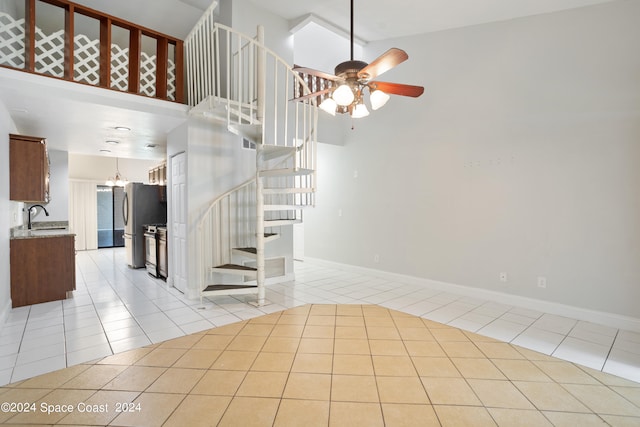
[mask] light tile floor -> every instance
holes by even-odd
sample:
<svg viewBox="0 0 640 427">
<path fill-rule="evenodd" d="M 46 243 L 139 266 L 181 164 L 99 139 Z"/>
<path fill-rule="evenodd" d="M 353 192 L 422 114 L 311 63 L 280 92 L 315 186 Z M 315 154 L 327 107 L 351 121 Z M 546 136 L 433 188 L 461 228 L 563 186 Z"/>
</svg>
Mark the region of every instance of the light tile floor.
<svg viewBox="0 0 640 427">
<path fill-rule="evenodd" d="M 186 300 L 180 292 L 151 277 L 143 270 L 132 270 L 125 266 L 123 249 L 103 249 L 96 251 L 80 252 L 77 257 L 77 288 L 72 299 L 14 309 L 0 332 L 0 385 L 22 380 L 44 373 L 219 326 L 225 325 L 309 303 L 322 304 L 375 304 L 517 345 L 635 381 L 640 383 L 640 333 L 620 330 L 592 323 L 434 290 L 412 284 L 394 282 L 378 277 L 333 269 L 307 262 L 296 264 L 296 281 L 267 287 L 267 298 L 272 304 L 257 309 L 248 303 L 249 297 L 217 297 L 201 307 L 199 301 Z"/>
<path fill-rule="evenodd" d="M 589 426 L 593 425 L 640 426 L 640 384 L 493 339 L 377 305 L 341 304 L 315 304 L 300 306 L 132 350 L 0 387 L 0 402 L 10 403 L 0 411 L 0 424 L 23 425 L 203 426 L 321 426 L 326 427 L 381 426 Z"/>
</svg>

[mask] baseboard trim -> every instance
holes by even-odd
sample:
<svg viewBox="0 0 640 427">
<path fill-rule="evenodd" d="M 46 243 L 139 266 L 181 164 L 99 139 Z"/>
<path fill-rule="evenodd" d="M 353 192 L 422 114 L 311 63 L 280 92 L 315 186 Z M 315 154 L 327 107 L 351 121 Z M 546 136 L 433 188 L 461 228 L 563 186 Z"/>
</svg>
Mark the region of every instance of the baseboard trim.
<svg viewBox="0 0 640 427">
<path fill-rule="evenodd" d="M 500 292 L 428 279 L 346 264 L 306 256 L 305 260 L 311 263 L 346 271 L 369 275 L 399 282 L 424 286 L 428 288 L 475 298 L 488 300 L 542 312 L 600 324 L 611 327 L 640 333 L 640 319 L 628 316 L 605 312 L 532 298 L 508 294 Z"/>
</svg>

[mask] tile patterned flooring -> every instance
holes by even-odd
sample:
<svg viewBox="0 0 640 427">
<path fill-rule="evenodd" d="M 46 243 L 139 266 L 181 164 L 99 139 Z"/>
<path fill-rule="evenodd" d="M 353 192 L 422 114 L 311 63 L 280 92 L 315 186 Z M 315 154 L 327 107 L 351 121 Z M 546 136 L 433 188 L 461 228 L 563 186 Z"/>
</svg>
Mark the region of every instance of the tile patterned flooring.
<svg viewBox="0 0 640 427">
<path fill-rule="evenodd" d="M 635 381 L 640 383 L 640 333 L 620 330 L 596 324 L 431 289 L 412 284 L 393 282 L 383 278 L 334 269 L 308 263 L 296 263 L 296 282 L 269 286 L 266 297 L 273 304 L 258 308 L 251 306 L 244 297 L 221 297 L 206 302 L 203 308 L 199 302 L 186 300 L 180 292 L 147 275 L 144 270 L 131 270 L 125 266 L 123 248 L 78 253 L 77 261 L 77 289 L 73 298 L 63 301 L 13 309 L 7 322 L 0 332 L 0 385 L 17 382 L 37 375 L 197 332 L 306 304 L 374 304 L 493 338 Z"/>
<path fill-rule="evenodd" d="M 596 425 L 629 426 L 640 424 L 640 384 L 494 339 L 381 306 L 352 304 L 315 304 L 295 307 L 117 354 L 36 377 L 0 388 L 0 402 L 33 402 L 29 411 L 0 411 L 0 422 L 9 425 L 225 426 L 579 426 Z"/>
</svg>

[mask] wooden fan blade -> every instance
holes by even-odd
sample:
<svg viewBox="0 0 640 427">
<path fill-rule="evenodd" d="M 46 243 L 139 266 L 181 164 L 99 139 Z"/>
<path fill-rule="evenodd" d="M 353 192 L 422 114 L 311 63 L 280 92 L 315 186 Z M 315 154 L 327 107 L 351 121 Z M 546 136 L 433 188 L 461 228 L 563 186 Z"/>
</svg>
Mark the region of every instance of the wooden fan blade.
<svg viewBox="0 0 640 427">
<path fill-rule="evenodd" d="M 327 80 L 336 81 L 342 81 L 342 79 L 334 75 L 326 73 L 325 72 L 309 68 L 294 65 L 292 69 L 294 71 L 300 73 L 313 75 Z"/>
<path fill-rule="evenodd" d="M 307 99 L 322 95 L 331 91 L 334 88 L 329 88 L 318 91 L 289 100 L 292 101 L 303 101 Z"/>
<path fill-rule="evenodd" d="M 368 81 L 375 78 L 385 72 L 393 68 L 408 59 L 408 54 L 403 50 L 396 48 L 392 48 L 381 55 L 368 65 L 358 72 L 358 78 L 362 80 Z"/>
<path fill-rule="evenodd" d="M 402 84 L 385 82 L 375 81 L 368 84 L 369 88 L 372 90 L 378 89 L 388 94 L 400 95 L 402 96 L 417 97 L 421 96 L 424 92 L 424 87 Z"/>
</svg>

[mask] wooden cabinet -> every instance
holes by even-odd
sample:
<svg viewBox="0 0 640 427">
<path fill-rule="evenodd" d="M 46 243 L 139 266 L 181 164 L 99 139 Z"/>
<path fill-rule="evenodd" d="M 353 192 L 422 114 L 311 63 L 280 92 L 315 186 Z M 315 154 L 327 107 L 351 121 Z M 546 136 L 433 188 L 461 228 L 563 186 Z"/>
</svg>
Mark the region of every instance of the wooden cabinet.
<svg viewBox="0 0 640 427">
<path fill-rule="evenodd" d="M 36 202 L 47 203 L 50 201 L 49 189 L 49 180 L 50 176 L 49 161 L 45 139 L 40 137 L 33 137 L 11 134 L 10 139 L 10 200 L 29 202 Z"/>
<path fill-rule="evenodd" d="M 162 164 L 149 170 L 149 184 L 166 185 L 167 177 L 167 166 L 165 161 Z"/>
<path fill-rule="evenodd" d="M 11 239 L 10 244 L 11 290 L 12 306 L 16 307 L 52 301 L 65 299 L 68 291 L 75 290 L 76 279 L 75 272 L 75 258 L 74 235 L 63 235 L 54 237 Z"/>
</svg>

